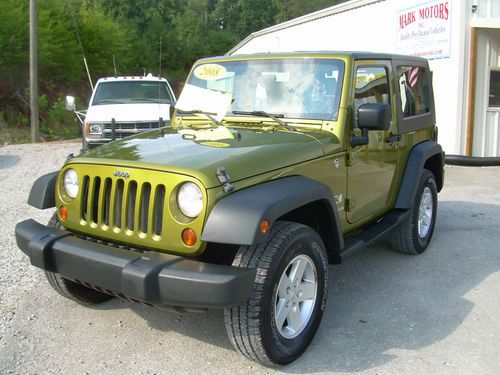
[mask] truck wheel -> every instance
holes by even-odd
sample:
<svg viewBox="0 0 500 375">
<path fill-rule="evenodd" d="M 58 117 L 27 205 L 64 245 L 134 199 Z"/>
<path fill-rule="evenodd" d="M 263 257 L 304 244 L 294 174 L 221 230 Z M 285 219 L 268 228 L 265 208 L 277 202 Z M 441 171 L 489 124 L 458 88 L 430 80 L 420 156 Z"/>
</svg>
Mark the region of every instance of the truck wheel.
<svg viewBox="0 0 500 375">
<path fill-rule="evenodd" d="M 403 222 L 390 233 L 390 239 L 392 247 L 397 251 L 408 254 L 419 254 L 425 251 L 432 237 L 435 224 L 437 208 L 437 189 L 434 175 L 428 170 L 424 169 L 421 177 L 413 206 L 410 210 L 409 215 Z"/>
<path fill-rule="evenodd" d="M 273 226 L 266 242 L 255 246 L 245 246 L 240 248 L 233 262 L 233 266 L 255 268 L 257 272 L 250 298 L 246 303 L 237 307 L 225 309 L 225 324 L 227 333 L 234 348 L 248 358 L 266 365 L 282 365 L 293 361 L 303 353 L 313 338 L 319 326 L 326 304 L 328 280 L 328 261 L 323 242 L 317 233 L 305 225 L 289 222 L 277 222 Z"/>
<path fill-rule="evenodd" d="M 89 288 L 65 278 L 58 273 L 54 273 L 49 271 L 45 271 L 46 277 L 53 289 L 63 296 L 79 303 L 88 305 L 95 304 L 107 301 L 113 297 L 107 294 Z M 63 229 L 62 225 L 55 213 L 50 220 L 47 226 L 58 229 Z"/>
</svg>

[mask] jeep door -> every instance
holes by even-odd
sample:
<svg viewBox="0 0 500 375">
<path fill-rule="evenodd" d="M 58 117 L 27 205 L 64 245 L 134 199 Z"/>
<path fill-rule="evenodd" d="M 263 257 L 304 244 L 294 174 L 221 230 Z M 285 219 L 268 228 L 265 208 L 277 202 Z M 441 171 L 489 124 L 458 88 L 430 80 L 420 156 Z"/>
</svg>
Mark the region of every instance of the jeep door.
<svg viewBox="0 0 500 375">
<path fill-rule="evenodd" d="M 368 143 L 353 147 L 348 140 L 347 197 L 346 218 L 349 223 L 354 223 L 381 213 L 389 207 L 391 198 L 395 189 L 394 182 L 398 157 L 397 128 L 394 91 L 392 66 L 390 61 L 369 60 L 371 61 L 356 61 L 354 65 L 354 74 L 351 93 L 351 103 L 353 114 L 348 134 L 355 136 L 365 135 L 358 127 L 358 108 L 366 103 L 381 103 L 390 105 L 391 109 L 390 129 L 386 130 L 368 130 Z"/>
</svg>

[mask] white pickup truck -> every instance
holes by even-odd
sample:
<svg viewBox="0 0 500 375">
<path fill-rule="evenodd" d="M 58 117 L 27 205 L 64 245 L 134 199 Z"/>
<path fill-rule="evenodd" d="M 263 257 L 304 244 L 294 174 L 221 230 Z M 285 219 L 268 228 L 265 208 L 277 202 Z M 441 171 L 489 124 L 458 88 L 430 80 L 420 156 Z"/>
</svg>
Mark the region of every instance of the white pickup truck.
<svg viewBox="0 0 500 375">
<path fill-rule="evenodd" d="M 108 77 L 99 79 L 93 91 L 87 111 L 77 111 L 74 102 L 74 98 L 70 96 L 66 97 L 66 108 L 74 112 L 82 123 L 83 151 L 96 147 L 114 140 L 119 139 L 161 126 L 170 119 L 170 106 L 177 100 L 167 80 L 163 78 L 153 76 L 150 74 L 146 76 L 132 77 Z"/>
</svg>

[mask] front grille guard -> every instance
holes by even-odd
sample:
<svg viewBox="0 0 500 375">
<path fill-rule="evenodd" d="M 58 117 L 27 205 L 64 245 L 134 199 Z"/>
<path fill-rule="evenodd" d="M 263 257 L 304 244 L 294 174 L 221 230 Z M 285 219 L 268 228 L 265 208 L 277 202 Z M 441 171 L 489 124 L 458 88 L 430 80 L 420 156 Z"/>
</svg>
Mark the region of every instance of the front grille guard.
<svg viewBox="0 0 500 375">
<path fill-rule="evenodd" d="M 163 120 L 161 118 L 159 121 L 147 122 L 109 122 L 103 123 L 103 138 L 110 140 L 120 139 L 137 134 L 141 132 L 156 129 L 164 126 Z"/>
</svg>

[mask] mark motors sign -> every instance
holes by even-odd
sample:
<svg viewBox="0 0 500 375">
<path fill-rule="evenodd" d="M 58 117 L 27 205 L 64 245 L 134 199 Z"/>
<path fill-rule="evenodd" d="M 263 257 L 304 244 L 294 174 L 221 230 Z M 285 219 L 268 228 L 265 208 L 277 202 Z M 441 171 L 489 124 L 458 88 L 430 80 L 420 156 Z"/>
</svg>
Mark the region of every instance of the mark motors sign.
<svg viewBox="0 0 500 375">
<path fill-rule="evenodd" d="M 398 52 L 402 54 L 421 56 L 430 59 L 445 58 L 450 56 L 451 22 L 451 6 L 452 0 L 435 0 L 401 10 L 397 15 L 397 36 L 396 47 Z"/>
</svg>

